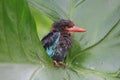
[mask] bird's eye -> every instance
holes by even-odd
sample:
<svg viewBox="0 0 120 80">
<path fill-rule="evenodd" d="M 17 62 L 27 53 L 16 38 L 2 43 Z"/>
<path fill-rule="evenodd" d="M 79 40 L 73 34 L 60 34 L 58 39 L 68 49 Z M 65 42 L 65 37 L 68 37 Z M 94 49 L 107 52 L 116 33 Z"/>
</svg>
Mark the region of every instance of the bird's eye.
<svg viewBox="0 0 120 80">
<path fill-rule="evenodd" d="M 65 30 L 68 30 L 70 28 L 66 27 Z"/>
</svg>

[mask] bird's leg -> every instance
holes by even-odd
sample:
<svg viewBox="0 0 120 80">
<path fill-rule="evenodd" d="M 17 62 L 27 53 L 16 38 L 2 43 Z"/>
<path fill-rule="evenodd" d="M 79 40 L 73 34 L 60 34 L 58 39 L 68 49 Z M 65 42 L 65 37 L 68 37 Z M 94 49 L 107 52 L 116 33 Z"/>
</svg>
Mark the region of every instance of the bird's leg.
<svg viewBox="0 0 120 80">
<path fill-rule="evenodd" d="M 59 62 L 60 66 L 61 64 L 65 69 L 66 65 L 66 64 L 62 62 Z"/>
<path fill-rule="evenodd" d="M 58 62 L 54 60 L 54 65 L 55 67 L 59 67 L 59 66 Z"/>
</svg>

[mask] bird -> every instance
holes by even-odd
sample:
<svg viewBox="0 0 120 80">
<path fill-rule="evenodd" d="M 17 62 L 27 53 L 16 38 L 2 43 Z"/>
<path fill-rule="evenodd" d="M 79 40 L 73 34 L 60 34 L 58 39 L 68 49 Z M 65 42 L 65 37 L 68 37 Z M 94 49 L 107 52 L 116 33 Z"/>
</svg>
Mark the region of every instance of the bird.
<svg viewBox="0 0 120 80">
<path fill-rule="evenodd" d="M 59 67 L 60 65 L 64 67 L 66 67 L 65 60 L 67 56 L 68 50 L 72 48 L 72 36 L 71 36 L 73 32 L 85 32 L 86 30 L 82 28 L 80 28 L 74 25 L 74 24 L 71 20 L 61 19 L 57 21 L 56 21 L 53 23 L 49 33 L 43 37 L 41 41 L 43 46 L 45 49 L 47 53 L 52 59 L 55 67 Z"/>
</svg>

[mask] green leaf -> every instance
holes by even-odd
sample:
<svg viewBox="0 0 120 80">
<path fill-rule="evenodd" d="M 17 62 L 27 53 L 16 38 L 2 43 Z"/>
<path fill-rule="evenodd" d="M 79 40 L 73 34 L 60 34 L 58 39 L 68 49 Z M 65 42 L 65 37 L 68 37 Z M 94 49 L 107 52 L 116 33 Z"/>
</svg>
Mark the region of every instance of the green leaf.
<svg viewBox="0 0 120 80">
<path fill-rule="evenodd" d="M 30 7 L 32 14 L 34 17 L 37 28 L 38 35 L 40 40 L 46 35 L 44 34 L 47 34 L 50 30 L 51 24 L 54 22 L 46 16 L 45 16 L 36 9 L 35 8 L 30 6 Z"/>
<path fill-rule="evenodd" d="M 120 1 L 118 0 L 62 0 L 27 0 L 29 1 L 21 0 L 18 1 L 16 0 L 9 1 L 5 0 L 0 0 L 0 56 L 0 78 L 3 80 L 119 80 L 120 78 L 120 49 L 120 14 Z M 85 28 L 88 31 L 84 33 L 77 33 L 73 34 L 73 48 L 69 51 L 68 56 L 66 62 L 67 66 L 65 69 L 61 68 L 56 68 L 52 66 L 51 60 L 46 54 L 46 53 L 41 45 L 40 40 L 43 36 L 49 32 L 52 22 L 61 18 L 70 19 L 78 26 Z M 28 7 L 28 1 L 30 6 Z M 37 25 L 37 30 L 35 29 Z M 31 63 L 33 65 L 28 65 Z M 16 63 L 18 64 L 11 64 Z M 31 13 L 30 10 L 28 10 L 31 9 Z M 31 14 L 32 11 L 32 16 Z M 39 34 L 39 39 L 38 37 Z"/>
<path fill-rule="evenodd" d="M 41 44 L 37 35 L 36 29 L 35 25 L 36 26 L 32 16 L 31 15 L 30 10 L 29 10 L 27 2 L 23 0 L 19 1 L 14 0 L 12 1 L 7 1 L 1 0 L 3 1 L 0 1 L 1 6 L 0 13 L 1 11 L 0 20 L 0 52 L 0 62 L 10 62 L 31 63 L 40 63 L 40 62 L 45 60 L 45 58 L 46 54 L 42 54 L 45 53 L 43 48 L 42 48 Z"/>
<path fill-rule="evenodd" d="M 1 63 L 0 66 L 0 79 L 3 80 L 30 80 L 30 78 L 33 73 L 38 67 L 39 66 L 28 64 L 18 64 L 4 63 L 5 64 Z"/>
<path fill-rule="evenodd" d="M 74 39 L 74 43 L 73 47 L 69 52 L 69 54 L 67 58 L 67 65 L 71 67 L 71 65 L 73 70 L 76 66 L 78 68 L 74 70 L 78 73 L 79 77 L 80 76 L 79 73 L 82 73 L 77 70 L 77 69 L 81 68 L 83 69 L 83 73 L 89 72 L 90 74 L 95 75 L 92 77 L 88 76 L 87 80 L 90 78 L 90 80 L 100 80 L 98 79 L 102 80 L 107 79 L 107 80 L 115 78 L 117 76 L 119 76 L 120 62 L 119 64 L 120 58 L 119 49 L 120 47 L 119 42 L 120 44 L 119 38 L 120 38 L 119 34 L 120 34 L 120 9 L 120 1 L 118 0 L 112 1 L 114 0 L 108 0 L 106 1 L 102 0 L 98 1 L 94 0 L 87 1 L 89 0 L 59 0 L 61 1 L 53 0 L 50 1 L 46 0 L 33 0 L 35 1 L 29 0 L 30 5 L 35 8 L 40 12 L 48 16 L 48 17 L 54 21 L 62 18 L 66 19 L 70 19 L 78 26 L 85 28 L 88 31 L 85 33 L 80 33 L 82 34 L 76 33 L 75 33 L 73 37 Z"/>
</svg>

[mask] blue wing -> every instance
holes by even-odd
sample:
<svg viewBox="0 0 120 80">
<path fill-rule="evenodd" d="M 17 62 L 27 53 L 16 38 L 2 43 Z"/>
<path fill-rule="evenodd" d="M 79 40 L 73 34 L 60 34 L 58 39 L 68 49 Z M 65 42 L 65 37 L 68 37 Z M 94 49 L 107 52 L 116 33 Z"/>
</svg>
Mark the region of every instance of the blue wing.
<svg viewBox="0 0 120 80">
<path fill-rule="evenodd" d="M 51 32 L 48 34 L 41 40 L 44 47 L 48 54 L 48 55 L 52 57 L 55 53 L 56 48 L 59 42 L 60 36 L 60 32 Z"/>
</svg>

